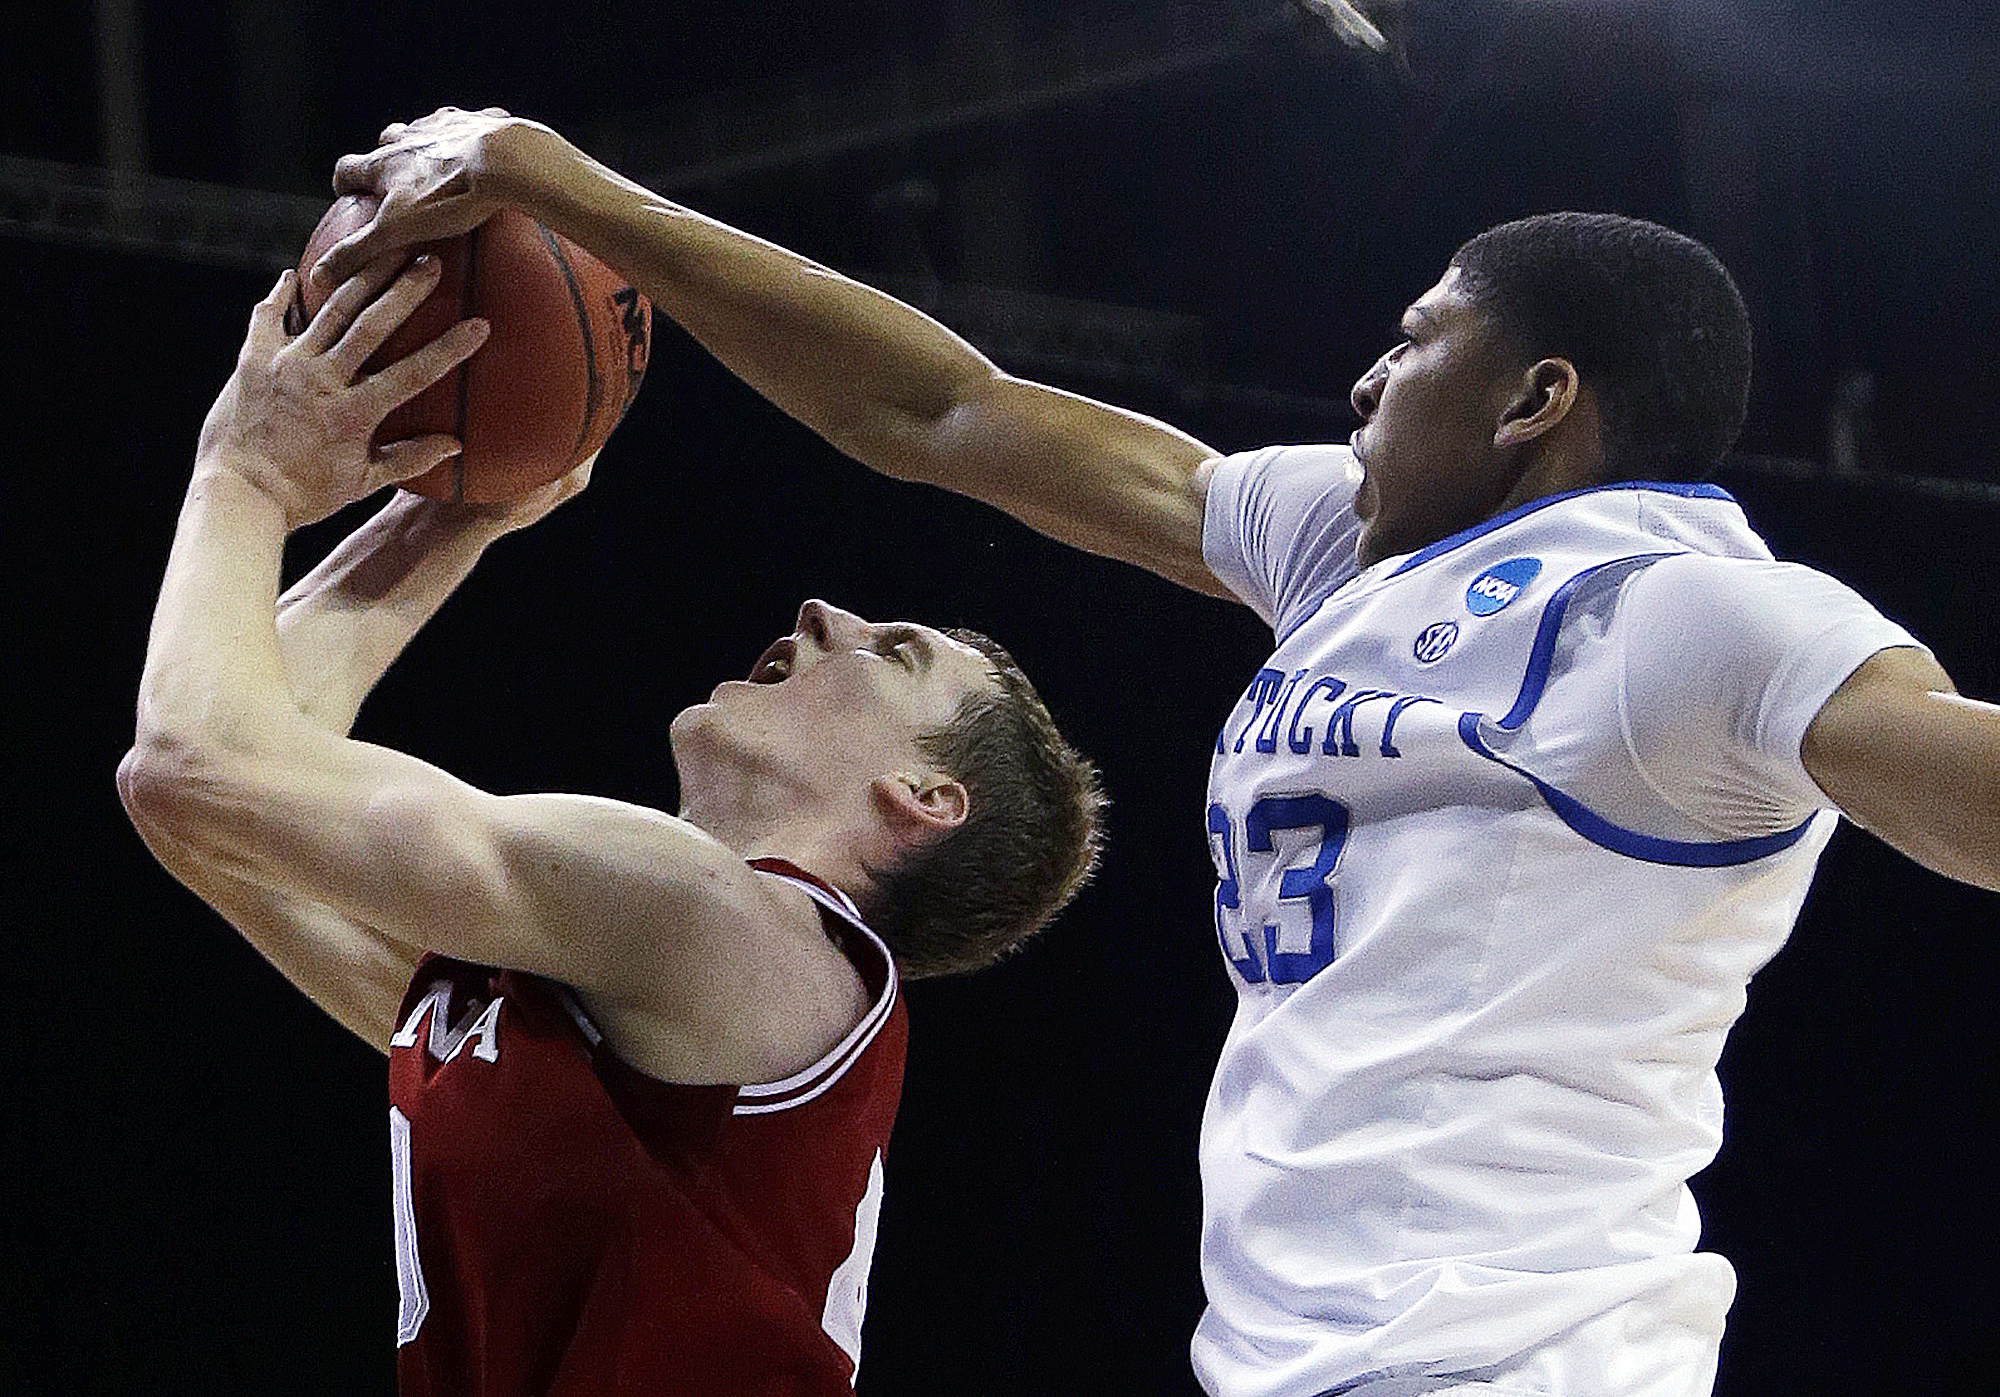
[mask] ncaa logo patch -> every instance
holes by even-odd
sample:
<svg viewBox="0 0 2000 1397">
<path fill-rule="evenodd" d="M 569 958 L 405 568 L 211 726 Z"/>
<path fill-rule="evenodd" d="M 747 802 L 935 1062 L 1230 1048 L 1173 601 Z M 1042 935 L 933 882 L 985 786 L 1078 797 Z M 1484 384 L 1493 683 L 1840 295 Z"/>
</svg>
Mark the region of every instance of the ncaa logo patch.
<svg viewBox="0 0 2000 1397">
<path fill-rule="evenodd" d="M 1539 575 L 1542 565 L 1538 558 L 1520 557 L 1504 561 L 1485 571 L 1469 586 L 1465 594 L 1465 606 L 1475 616 L 1491 615 L 1505 608 Z"/>
<path fill-rule="evenodd" d="M 1434 623 L 1423 630 L 1416 639 L 1413 648 L 1413 656 L 1419 663 L 1427 665 L 1442 659 L 1453 647 L 1459 635 L 1459 627 L 1456 622 L 1447 620 Z"/>
</svg>

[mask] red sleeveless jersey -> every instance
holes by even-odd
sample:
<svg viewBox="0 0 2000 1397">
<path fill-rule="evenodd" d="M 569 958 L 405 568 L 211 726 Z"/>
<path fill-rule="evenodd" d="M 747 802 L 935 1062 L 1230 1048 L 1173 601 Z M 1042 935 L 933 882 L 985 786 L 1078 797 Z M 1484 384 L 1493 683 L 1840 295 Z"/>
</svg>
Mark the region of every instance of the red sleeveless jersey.
<svg viewBox="0 0 2000 1397">
<path fill-rule="evenodd" d="M 744 1086 L 679 1086 L 648 1077 L 613 1055 L 571 991 L 541 977 L 434 957 L 422 961 L 402 1007 L 389 1058 L 401 1397 L 636 1397 L 846 1394 L 854 1381 L 886 1149 L 900 1092 L 908 1029 L 892 958 L 842 894 L 773 859 L 754 864 L 809 891 L 868 986 L 872 1005 L 861 1023 L 819 1062 L 781 1082 Z"/>
</svg>

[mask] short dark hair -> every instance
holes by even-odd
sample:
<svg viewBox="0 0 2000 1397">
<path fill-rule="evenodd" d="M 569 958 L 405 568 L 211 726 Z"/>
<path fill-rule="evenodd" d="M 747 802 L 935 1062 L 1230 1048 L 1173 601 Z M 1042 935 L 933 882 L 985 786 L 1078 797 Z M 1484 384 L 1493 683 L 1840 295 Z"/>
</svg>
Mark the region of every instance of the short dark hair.
<svg viewBox="0 0 2000 1397">
<path fill-rule="evenodd" d="M 1700 480 L 1713 473 L 1737 438 L 1747 414 L 1751 366 L 1751 329 L 1741 292 L 1719 260 L 1704 244 L 1657 224 L 1617 215 L 1562 212 L 1505 223 L 1470 240 L 1452 257 L 1466 295 L 1498 316 L 1528 355 L 1567 358 L 1599 398 L 1607 479 Z"/>
<path fill-rule="evenodd" d="M 988 659 L 990 683 L 966 697 L 947 725 L 919 739 L 925 757 L 967 787 L 968 815 L 960 825 L 876 876 L 875 889 L 864 907 L 869 923 L 886 941 L 906 976 L 917 978 L 965 972 L 997 962 L 1020 946 L 1074 896 L 1095 869 L 1101 846 L 1100 817 L 1105 801 L 1097 771 L 1059 732 L 1045 704 L 1005 648 L 977 632 L 955 629 L 945 633 L 979 650 Z"/>
</svg>

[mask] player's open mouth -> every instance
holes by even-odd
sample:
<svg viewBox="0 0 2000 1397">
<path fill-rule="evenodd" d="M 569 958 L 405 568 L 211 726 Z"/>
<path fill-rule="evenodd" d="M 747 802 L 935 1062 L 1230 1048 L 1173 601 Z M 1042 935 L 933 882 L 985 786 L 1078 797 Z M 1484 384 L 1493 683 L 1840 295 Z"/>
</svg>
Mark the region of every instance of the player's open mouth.
<svg viewBox="0 0 2000 1397">
<path fill-rule="evenodd" d="M 754 665 L 748 676 L 748 682 L 759 684 L 776 684 L 791 676 L 797 645 L 796 637 L 787 636 L 773 643 Z"/>
</svg>

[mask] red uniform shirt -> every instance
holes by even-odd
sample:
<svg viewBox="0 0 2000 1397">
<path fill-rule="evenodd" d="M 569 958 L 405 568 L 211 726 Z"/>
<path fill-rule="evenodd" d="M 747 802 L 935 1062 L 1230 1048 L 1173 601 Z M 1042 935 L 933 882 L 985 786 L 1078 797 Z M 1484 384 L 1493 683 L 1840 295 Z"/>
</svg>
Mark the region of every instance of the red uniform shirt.
<svg viewBox="0 0 2000 1397">
<path fill-rule="evenodd" d="M 420 965 L 400 1013 L 389 1061 L 399 1319 L 399 1388 L 404 1397 L 511 1397 L 546 1394 L 718 1397 L 846 1393 L 853 1382 L 883 1179 L 882 1162 L 900 1093 L 908 1028 L 892 959 L 844 898 L 776 860 L 755 866 L 805 887 L 862 975 L 873 1001 L 863 1021 L 819 1062 L 781 1082 L 740 1087 L 673 1085 L 647 1076 L 615 1057 L 569 990 L 541 977 L 428 956 Z"/>
</svg>

